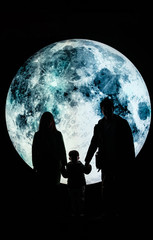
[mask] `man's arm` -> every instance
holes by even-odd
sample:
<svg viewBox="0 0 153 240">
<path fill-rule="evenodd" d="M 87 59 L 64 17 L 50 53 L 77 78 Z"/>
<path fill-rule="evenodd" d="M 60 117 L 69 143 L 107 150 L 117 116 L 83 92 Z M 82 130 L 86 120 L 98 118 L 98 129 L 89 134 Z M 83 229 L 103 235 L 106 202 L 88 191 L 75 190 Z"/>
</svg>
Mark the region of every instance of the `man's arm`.
<svg viewBox="0 0 153 240">
<path fill-rule="evenodd" d="M 94 133 L 92 138 L 91 141 L 90 145 L 88 149 L 87 154 L 85 158 L 85 163 L 87 166 L 90 162 L 98 146 L 98 138 L 99 140 L 98 135 L 98 125 L 96 125 L 94 129 Z"/>
<path fill-rule="evenodd" d="M 135 159 L 135 153 L 134 144 L 132 132 L 130 127 L 127 121 L 126 122 L 126 127 L 125 131 L 126 137 L 126 144 L 128 156 L 129 160 L 132 161 Z"/>
</svg>

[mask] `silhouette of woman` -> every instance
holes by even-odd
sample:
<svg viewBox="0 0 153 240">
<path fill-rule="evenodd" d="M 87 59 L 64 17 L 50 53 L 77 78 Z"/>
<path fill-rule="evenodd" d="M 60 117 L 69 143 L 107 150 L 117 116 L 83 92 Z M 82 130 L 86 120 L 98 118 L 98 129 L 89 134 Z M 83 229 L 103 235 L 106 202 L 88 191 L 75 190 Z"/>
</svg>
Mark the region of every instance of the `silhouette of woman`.
<svg viewBox="0 0 153 240">
<path fill-rule="evenodd" d="M 44 112 L 40 120 L 39 129 L 34 135 L 32 147 L 32 159 L 34 170 L 36 174 L 36 198 L 35 202 L 34 207 L 40 214 L 40 211 L 49 213 L 50 209 L 55 213 L 55 209 L 59 209 L 58 199 L 58 195 L 62 170 L 64 171 L 64 169 L 67 163 L 66 153 L 62 133 L 56 129 L 55 123 L 53 115 L 49 112 Z"/>
<path fill-rule="evenodd" d="M 49 184 L 54 185 L 58 185 L 60 182 L 61 174 L 62 170 L 66 165 L 67 163 L 65 147 L 63 139 L 62 133 L 56 129 L 55 123 L 53 115 L 49 112 L 44 112 L 40 120 L 39 129 L 39 131 L 35 133 L 32 146 L 32 159 L 35 173 L 36 172 L 41 178 L 41 176 L 49 181 Z"/>
</svg>

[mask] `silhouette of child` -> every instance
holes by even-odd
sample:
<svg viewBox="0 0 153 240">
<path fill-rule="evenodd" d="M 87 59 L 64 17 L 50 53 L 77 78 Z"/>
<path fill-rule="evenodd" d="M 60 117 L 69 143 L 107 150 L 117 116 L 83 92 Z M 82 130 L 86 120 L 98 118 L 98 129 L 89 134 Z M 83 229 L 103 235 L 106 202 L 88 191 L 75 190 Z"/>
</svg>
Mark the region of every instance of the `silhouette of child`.
<svg viewBox="0 0 153 240">
<path fill-rule="evenodd" d="M 83 215 L 84 206 L 85 196 L 85 187 L 86 185 L 85 174 L 89 174 L 91 171 L 91 165 L 86 166 L 80 161 L 79 160 L 79 152 L 75 150 L 73 150 L 69 152 L 69 156 L 70 162 L 68 162 L 65 174 L 65 177 L 69 179 L 67 180 L 69 195 L 70 195 L 71 207 L 71 212 L 72 216 L 78 216 Z"/>
</svg>

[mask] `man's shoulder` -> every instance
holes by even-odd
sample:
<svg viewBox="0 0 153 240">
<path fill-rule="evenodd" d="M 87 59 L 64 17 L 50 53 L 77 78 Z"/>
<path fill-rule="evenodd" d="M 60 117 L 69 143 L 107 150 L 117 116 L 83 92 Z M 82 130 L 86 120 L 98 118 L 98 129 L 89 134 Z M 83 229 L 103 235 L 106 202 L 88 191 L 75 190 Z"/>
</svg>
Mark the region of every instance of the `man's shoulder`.
<svg viewBox="0 0 153 240">
<path fill-rule="evenodd" d="M 113 114 L 113 120 L 119 123 L 120 124 L 127 124 L 128 123 L 127 120 L 120 116 L 115 114 Z M 105 122 L 105 118 L 103 116 L 103 118 L 99 120 L 97 124 L 96 123 L 95 128 L 103 127 L 103 126 Z"/>
<path fill-rule="evenodd" d="M 113 119 L 120 122 L 125 122 L 128 121 L 119 115 L 113 114 Z"/>
<path fill-rule="evenodd" d="M 99 128 L 103 127 L 105 121 L 104 116 L 103 118 L 99 120 L 97 124 L 95 125 L 95 129 L 99 129 Z"/>
<path fill-rule="evenodd" d="M 114 114 L 113 116 L 113 120 L 119 123 L 120 124 L 125 124 L 126 125 L 128 123 L 127 120 L 118 115 Z M 94 126 L 95 130 L 103 127 L 105 122 L 105 118 L 104 117 L 100 119 L 96 125 L 95 123 L 95 128 Z"/>
<path fill-rule="evenodd" d="M 117 123 L 120 127 L 122 126 L 124 128 L 128 128 L 129 126 L 129 125 L 128 121 L 124 118 L 118 115 L 114 115 L 115 119 Z"/>
<path fill-rule="evenodd" d="M 95 127 L 99 127 L 99 126 L 103 125 L 104 121 L 104 118 L 105 117 L 101 118 L 95 126 Z"/>
<path fill-rule="evenodd" d="M 103 124 L 104 120 L 104 117 L 102 118 L 98 121 L 98 125 L 99 125 Z"/>
</svg>

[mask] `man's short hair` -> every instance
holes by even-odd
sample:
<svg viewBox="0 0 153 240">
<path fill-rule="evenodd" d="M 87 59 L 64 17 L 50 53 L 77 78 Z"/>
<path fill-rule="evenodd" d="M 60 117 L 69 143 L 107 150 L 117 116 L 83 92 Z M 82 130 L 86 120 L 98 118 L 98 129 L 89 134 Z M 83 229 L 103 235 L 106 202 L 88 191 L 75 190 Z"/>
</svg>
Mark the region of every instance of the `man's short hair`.
<svg viewBox="0 0 153 240">
<path fill-rule="evenodd" d="M 114 105 L 112 100 L 107 97 L 108 98 L 104 98 L 101 102 L 100 104 L 101 110 L 103 108 L 108 109 L 106 108 L 110 108 L 114 109 Z"/>
</svg>

